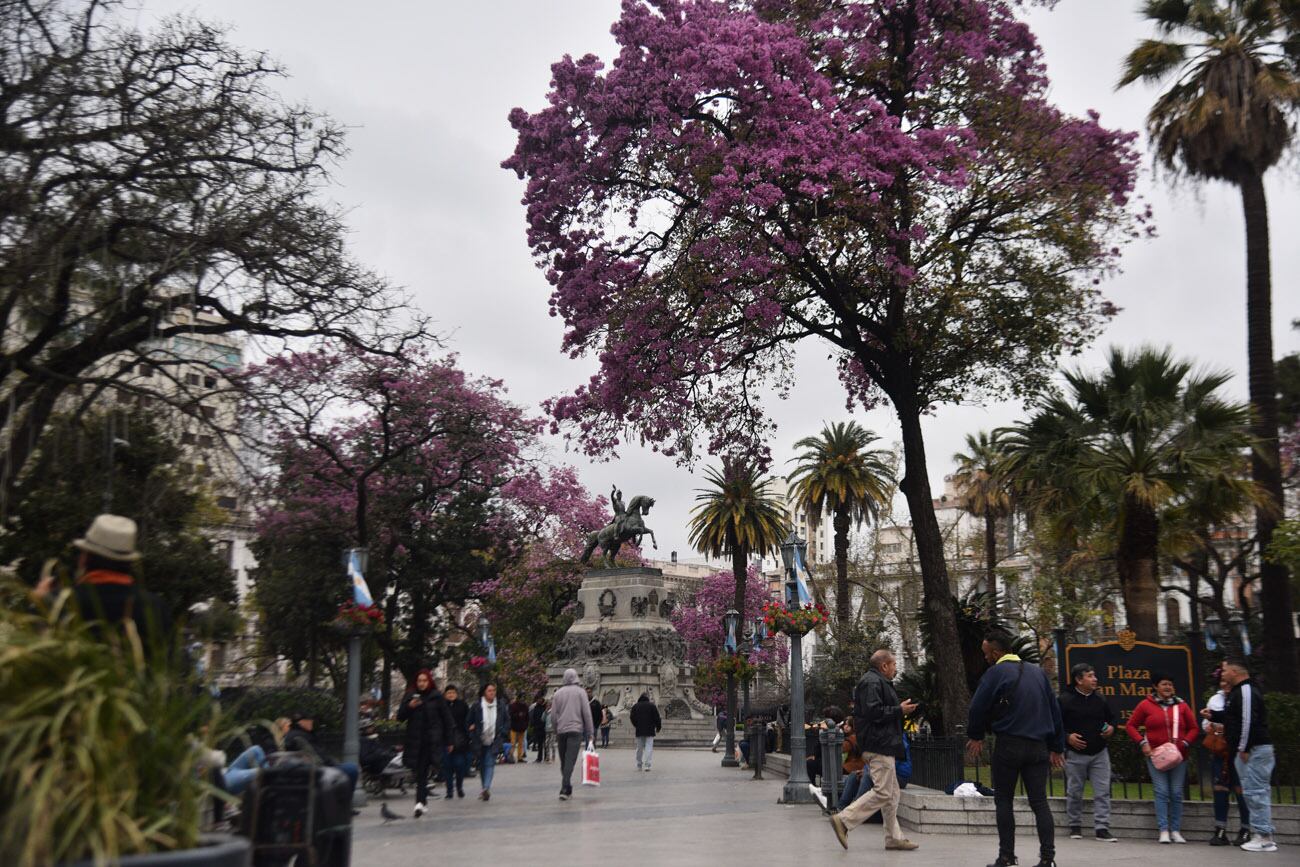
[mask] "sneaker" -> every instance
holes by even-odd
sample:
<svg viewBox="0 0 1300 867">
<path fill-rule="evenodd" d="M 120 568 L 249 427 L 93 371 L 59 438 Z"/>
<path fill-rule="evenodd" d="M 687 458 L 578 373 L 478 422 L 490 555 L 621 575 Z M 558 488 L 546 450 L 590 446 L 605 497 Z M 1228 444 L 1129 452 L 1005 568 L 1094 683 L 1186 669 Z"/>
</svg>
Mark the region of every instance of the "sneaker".
<svg viewBox="0 0 1300 867">
<path fill-rule="evenodd" d="M 648 765 L 644 767 L 644 771 L 647 772 L 651 772 L 651 767 Z"/>
<path fill-rule="evenodd" d="M 482 800 L 486 801 L 490 801 L 490 790 L 484 790 L 482 794 Z"/>
<path fill-rule="evenodd" d="M 1179 831 L 1171 831 L 1170 836 L 1173 843 L 1178 844 L 1186 844 L 1187 840 L 1183 837 Z"/>
<path fill-rule="evenodd" d="M 1219 827 L 1215 829 L 1214 834 L 1209 842 L 1209 845 L 1214 846 L 1225 846 L 1230 845 L 1230 841 L 1224 828 Z"/>
<path fill-rule="evenodd" d="M 1095 840 L 1103 842 L 1118 842 L 1118 838 L 1114 837 L 1107 828 L 1100 828 L 1095 830 Z"/>
<path fill-rule="evenodd" d="M 837 839 L 842 847 L 847 851 L 847 829 L 844 825 L 841 819 L 837 814 L 830 815 L 830 821 Z"/>
<path fill-rule="evenodd" d="M 919 848 L 919 844 L 904 838 L 903 840 L 897 840 L 887 841 L 885 845 L 885 850 L 913 851 Z"/>
<path fill-rule="evenodd" d="M 1036 866 L 1037 867 L 1056 867 L 1055 861 L 1052 859 L 1040 859 Z"/>
<path fill-rule="evenodd" d="M 1251 840 L 1252 834 L 1248 827 L 1242 827 L 1231 844 L 1239 847 Z"/>
<path fill-rule="evenodd" d="M 462 798 L 462 800 L 465 796 L 463 789 L 457 789 L 456 794 L 458 798 Z"/>
<path fill-rule="evenodd" d="M 1159 835 L 1158 842 L 1161 844 L 1169 844 L 1172 842 L 1170 832 L 1166 830 L 1161 830 Z"/>
<path fill-rule="evenodd" d="M 1016 867 L 1018 860 L 1015 856 L 1006 857 L 999 855 L 997 859 L 991 864 L 987 865 L 987 867 Z"/>
<path fill-rule="evenodd" d="M 420 818 L 427 810 L 426 804 L 422 802 L 417 802 L 414 807 L 413 812 L 413 816 L 416 818 Z"/>
<path fill-rule="evenodd" d="M 1277 852 L 1277 847 L 1270 835 L 1253 834 L 1250 840 L 1240 847 L 1243 851 L 1252 852 Z"/>
<path fill-rule="evenodd" d="M 570 797 L 569 793 L 565 790 L 561 790 L 559 794 L 559 799 L 562 801 L 567 801 Z"/>
<path fill-rule="evenodd" d="M 1082 831 L 1081 826 L 1071 826 L 1069 836 L 1072 839 L 1082 839 Z"/>
</svg>

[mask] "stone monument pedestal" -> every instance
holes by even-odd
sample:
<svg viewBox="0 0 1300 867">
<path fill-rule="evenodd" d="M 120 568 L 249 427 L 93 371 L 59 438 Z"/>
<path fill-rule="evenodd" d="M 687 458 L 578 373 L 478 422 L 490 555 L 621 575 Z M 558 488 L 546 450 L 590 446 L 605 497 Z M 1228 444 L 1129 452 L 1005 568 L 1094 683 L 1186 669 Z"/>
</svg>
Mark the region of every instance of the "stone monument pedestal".
<svg viewBox="0 0 1300 867">
<path fill-rule="evenodd" d="M 667 590 L 661 570 L 647 567 L 591 570 L 585 577 L 578 595 L 577 618 L 557 647 L 557 662 L 547 669 L 550 695 L 562 684 L 563 670 L 574 667 L 582 684 L 615 713 L 611 740 L 626 741 L 632 736 L 626 715 L 642 693 L 648 693 L 657 704 L 664 721 L 663 738 L 674 741 L 674 729 L 690 730 L 694 742 L 699 724 L 687 725 L 686 720 L 713 720 L 712 709 L 700 702 L 694 694 L 694 668 L 685 663 L 685 643 L 667 618 L 678 600 Z"/>
</svg>

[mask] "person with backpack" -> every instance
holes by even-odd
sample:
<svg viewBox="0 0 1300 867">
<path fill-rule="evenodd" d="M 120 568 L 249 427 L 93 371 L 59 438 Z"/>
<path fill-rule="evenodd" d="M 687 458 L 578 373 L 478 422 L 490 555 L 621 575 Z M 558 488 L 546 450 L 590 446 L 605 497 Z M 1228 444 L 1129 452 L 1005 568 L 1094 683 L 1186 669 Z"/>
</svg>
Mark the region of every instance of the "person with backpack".
<svg viewBox="0 0 1300 867">
<path fill-rule="evenodd" d="M 1030 807 L 1034 814 L 1040 850 L 1038 867 L 1055 867 L 1054 822 L 1047 799 L 1047 785 L 1051 767 L 1064 768 L 1064 730 L 1059 704 L 1049 679 L 1039 666 L 1024 662 L 1012 649 L 1012 639 L 1007 633 L 997 630 L 988 633 L 982 643 L 982 651 L 990 667 L 981 678 L 968 710 L 967 762 L 973 764 L 983 752 L 983 740 L 989 730 L 997 735 L 991 766 L 999 844 L 998 858 L 988 867 L 1012 867 L 1018 863 L 1015 854 L 1015 824 L 1013 808 L 1017 780 L 1023 780 Z"/>
<path fill-rule="evenodd" d="M 1186 760 L 1193 742 L 1197 739 L 1199 732 L 1195 716 L 1190 706 L 1175 694 L 1175 682 L 1167 675 L 1156 671 L 1152 678 L 1153 691 L 1136 706 L 1126 725 L 1128 736 L 1141 747 L 1153 785 L 1156 817 L 1159 830 L 1159 843 L 1187 843 L 1181 832 L 1183 791 L 1187 770 Z"/>
</svg>

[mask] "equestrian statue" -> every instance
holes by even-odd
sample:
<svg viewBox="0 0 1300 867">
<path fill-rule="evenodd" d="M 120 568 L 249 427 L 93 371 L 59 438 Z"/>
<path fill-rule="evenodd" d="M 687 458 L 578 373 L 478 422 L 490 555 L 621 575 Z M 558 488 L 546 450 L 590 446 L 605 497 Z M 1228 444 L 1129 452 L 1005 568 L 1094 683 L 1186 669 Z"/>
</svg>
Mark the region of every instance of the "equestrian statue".
<svg viewBox="0 0 1300 867">
<path fill-rule="evenodd" d="M 597 546 L 602 549 L 606 566 L 613 568 L 617 554 L 624 543 L 633 542 L 639 546 L 644 535 L 649 535 L 656 550 L 657 544 L 653 531 L 645 526 L 643 518 L 655 503 L 655 499 L 642 495 L 636 496 L 624 506 L 622 493 L 615 485 L 611 492 L 611 504 L 615 512 L 614 520 L 598 531 L 588 535 L 586 547 L 581 559 L 582 565 L 588 565 L 591 557 Z"/>
</svg>

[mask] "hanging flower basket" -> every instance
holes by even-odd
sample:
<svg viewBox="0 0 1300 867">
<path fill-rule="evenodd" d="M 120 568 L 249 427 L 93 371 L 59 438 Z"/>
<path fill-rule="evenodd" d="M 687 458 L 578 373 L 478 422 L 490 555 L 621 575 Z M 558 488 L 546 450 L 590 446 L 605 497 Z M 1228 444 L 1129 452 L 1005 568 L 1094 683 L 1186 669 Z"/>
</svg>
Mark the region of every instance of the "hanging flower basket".
<svg viewBox="0 0 1300 867">
<path fill-rule="evenodd" d="M 740 654 L 734 655 L 724 655 L 718 658 L 713 664 L 714 671 L 723 677 L 731 674 L 740 681 L 752 676 L 757 667 L 750 663 L 744 654 Z"/>
<path fill-rule="evenodd" d="M 808 603 L 801 607 L 789 607 L 777 602 L 767 602 L 762 606 L 764 621 L 769 631 L 802 636 L 828 622 L 829 616 L 825 607 L 818 603 Z"/>
<path fill-rule="evenodd" d="M 475 671 L 490 670 L 492 665 L 486 656 L 471 656 L 468 662 L 469 668 Z"/>
<path fill-rule="evenodd" d="M 351 602 L 344 602 L 338 609 L 334 617 L 328 625 L 337 632 L 348 636 L 373 634 L 381 630 L 385 622 L 383 611 L 376 605 L 361 605 Z"/>
</svg>

